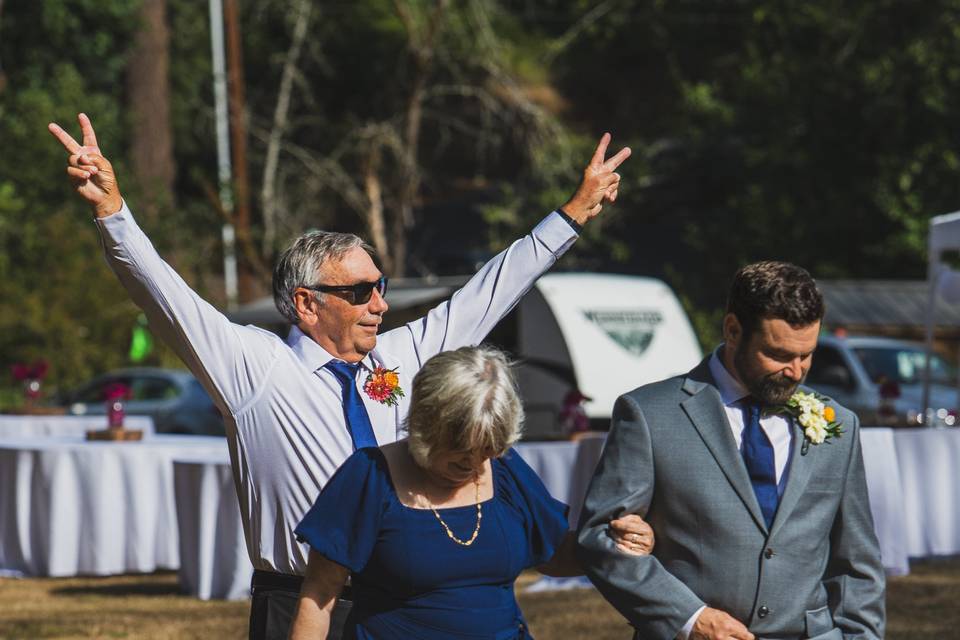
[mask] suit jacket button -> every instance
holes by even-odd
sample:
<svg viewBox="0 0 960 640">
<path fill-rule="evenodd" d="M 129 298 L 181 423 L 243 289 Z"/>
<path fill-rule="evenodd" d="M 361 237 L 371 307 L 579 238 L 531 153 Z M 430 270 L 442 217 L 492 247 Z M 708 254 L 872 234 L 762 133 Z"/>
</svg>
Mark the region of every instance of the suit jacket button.
<svg viewBox="0 0 960 640">
<path fill-rule="evenodd" d="M 771 548 L 767 548 L 764 553 L 764 555 L 766 559 L 770 559 L 775 555 L 773 549 Z"/>
<path fill-rule="evenodd" d="M 765 618 L 770 612 L 770 610 L 765 606 L 761 606 L 758 610 L 758 617 L 761 618 Z"/>
</svg>

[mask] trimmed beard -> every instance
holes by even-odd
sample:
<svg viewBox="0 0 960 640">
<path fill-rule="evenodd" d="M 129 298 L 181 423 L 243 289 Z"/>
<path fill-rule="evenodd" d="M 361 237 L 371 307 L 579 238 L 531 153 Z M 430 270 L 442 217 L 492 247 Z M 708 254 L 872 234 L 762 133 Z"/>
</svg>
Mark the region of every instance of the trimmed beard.
<svg viewBox="0 0 960 640">
<path fill-rule="evenodd" d="M 798 387 L 804 380 L 794 381 L 784 377 L 782 373 L 776 373 L 758 376 L 752 376 L 747 365 L 747 357 L 744 340 L 734 352 L 734 363 L 738 376 L 752 396 L 764 406 L 779 406 L 785 404 L 796 391 Z"/>
</svg>

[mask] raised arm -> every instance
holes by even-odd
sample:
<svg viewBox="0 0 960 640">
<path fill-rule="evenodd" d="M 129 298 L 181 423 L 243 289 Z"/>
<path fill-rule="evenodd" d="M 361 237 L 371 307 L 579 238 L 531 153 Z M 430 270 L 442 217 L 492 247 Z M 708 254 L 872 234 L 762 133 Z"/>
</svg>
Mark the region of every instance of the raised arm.
<svg viewBox="0 0 960 640">
<path fill-rule="evenodd" d="M 529 234 L 518 240 L 483 266 L 470 280 L 447 301 L 430 311 L 425 317 L 385 334 L 380 339 L 393 353 L 410 350 L 421 364 L 438 352 L 480 343 L 500 320 L 509 313 L 540 276 L 544 274 L 573 243 L 580 228 L 601 212 L 605 203 L 613 203 L 617 198 L 620 181 L 616 168 L 630 156 L 630 148 L 624 148 L 609 159 L 605 158 L 611 135 L 604 134 L 583 173 L 582 179 L 574 195 L 561 209 L 570 218 L 569 222 L 558 212 L 551 213 Z"/>
<path fill-rule="evenodd" d="M 219 311 L 199 297 L 159 255 L 134 220 L 123 200 L 113 166 L 101 152 L 92 124 L 86 115 L 80 114 L 78 118 L 82 134 L 82 145 L 57 124 L 51 123 L 48 128 L 69 154 L 67 173 L 77 194 L 90 205 L 96 217 L 108 263 L 134 301 L 147 315 L 151 327 L 180 357 L 202 383 L 222 411 L 233 413 L 255 392 L 274 362 L 278 340 L 263 331 L 231 324 Z"/>
</svg>

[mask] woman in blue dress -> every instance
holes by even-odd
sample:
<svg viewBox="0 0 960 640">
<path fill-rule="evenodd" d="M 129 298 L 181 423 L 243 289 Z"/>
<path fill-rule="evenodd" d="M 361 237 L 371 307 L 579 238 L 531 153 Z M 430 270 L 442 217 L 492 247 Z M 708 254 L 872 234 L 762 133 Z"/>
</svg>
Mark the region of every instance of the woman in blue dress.
<svg viewBox="0 0 960 640">
<path fill-rule="evenodd" d="M 341 637 L 363 639 L 522 639 L 531 637 L 514 595 L 514 580 L 526 568 L 535 567 L 547 575 L 581 575 L 573 550 L 573 534 L 569 534 L 565 506 L 551 497 L 538 477 L 510 446 L 519 438 L 523 410 L 504 354 L 482 347 L 445 352 L 430 359 L 414 378 L 406 439 L 382 447 L 357 450 L 331 478 L 295 532 L 311 546 L 307 571 L 290 637 L 296 640 L 327 638 L 334 602 L 350 576 L 353 604 Z M 653 532 L 634 515 L 614 535 L 624 553 L 650 553 Z"/>
</svg>

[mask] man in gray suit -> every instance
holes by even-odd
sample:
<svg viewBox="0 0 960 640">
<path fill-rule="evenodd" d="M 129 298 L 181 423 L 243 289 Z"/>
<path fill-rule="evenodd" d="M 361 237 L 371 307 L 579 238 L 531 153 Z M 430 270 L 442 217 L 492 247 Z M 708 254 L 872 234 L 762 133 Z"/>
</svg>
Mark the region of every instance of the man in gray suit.
<svg viewBox="0 0 960 640">
<path fill-rule="evenodd" d="M 644 639 L 802 639 L 882 638 L 884 625 L 884 575 L 869 506 L 856 415 L 830 401 L 820 413 L 840 423 L 843 433 L 818 443 L 824 434 L 804 428 L 796 418 L 779 413 L 807 376 L 824 312 L 823 298 L 807 271 L 783 262 L 764 262 L 746 266 L 735 275 L 723 324 L 724 344 L 688 374 L 641 387 L 617 399 L 607 444 L 587 496 L 580 523 L 579 552 L 588 576 Z M 652 526 L 658 540 L 652 556 L 634 557 L 618 553 L 605 531 L 608 521 L 627 513 L 641 514 Z"/>
</svg>

